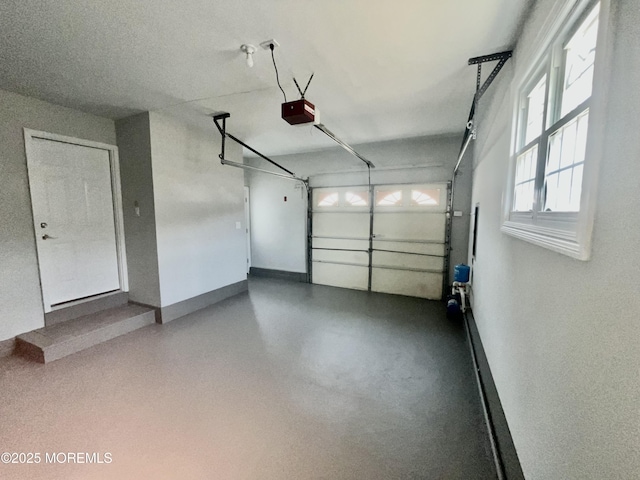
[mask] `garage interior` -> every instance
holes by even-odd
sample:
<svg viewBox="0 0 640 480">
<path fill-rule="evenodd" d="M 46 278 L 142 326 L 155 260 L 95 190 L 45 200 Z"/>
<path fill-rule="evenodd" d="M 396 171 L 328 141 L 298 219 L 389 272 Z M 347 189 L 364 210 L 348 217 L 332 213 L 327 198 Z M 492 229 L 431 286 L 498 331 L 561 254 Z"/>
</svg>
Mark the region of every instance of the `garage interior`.
<svg viewBox="0 0 640 480">
<path fill-rule="evenodd" d="M 0 477 L 10 479 L 137 478 L 308 479 L 633 479 L 640 470 L 640 336 L 635 289 L 640 223 L 628 210 L 639 199 L 640 144 L 634 131 L 640 104 L 640 11 L 636 0 L 503 0 L 439 2 L 269 2 L 189 0 L 185 2 L 8 1 L 0 6 L 0 266 Z M 455 266 L 470 265 L 470 278 L 460 281 Z M 451 284 L 464 290 L 466 311 Z"/>
</svg>

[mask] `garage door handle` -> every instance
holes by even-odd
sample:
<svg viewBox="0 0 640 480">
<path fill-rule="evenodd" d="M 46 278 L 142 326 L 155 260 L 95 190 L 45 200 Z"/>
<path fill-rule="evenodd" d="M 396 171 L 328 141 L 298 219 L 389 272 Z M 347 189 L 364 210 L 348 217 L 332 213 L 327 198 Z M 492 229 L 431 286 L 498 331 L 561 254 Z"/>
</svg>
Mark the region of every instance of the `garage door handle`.
<svg viewBox="0 0 640 480">
<path fill-rule="evenodd" d="M 55 239 L 58 237 L 53 237 L 47 234 L 43 235 L 42 238 L 44 240 L 51 239 Z"/>
</svg>

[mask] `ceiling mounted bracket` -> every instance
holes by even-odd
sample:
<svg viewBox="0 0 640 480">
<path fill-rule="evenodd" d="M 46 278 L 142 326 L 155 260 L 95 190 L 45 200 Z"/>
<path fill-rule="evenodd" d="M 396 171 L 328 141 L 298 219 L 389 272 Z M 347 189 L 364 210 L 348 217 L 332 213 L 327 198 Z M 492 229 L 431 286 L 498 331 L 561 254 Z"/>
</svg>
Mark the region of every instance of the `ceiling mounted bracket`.
<svg viewBox="0 0 640 480">
<path fill-rule="evenodd" d="M 512 57 L 513 53 L 511 50 L 468 59 L 468 65 L 477 65 L 476 88 L 462 143 L 457 164 L 454 170 L 454 177 L 457 172 L 463 156 L 469 144 L 468 140 L 470 136 L 475 140 L 475 115 L 478 102 L 495 79 L 508 60 Z M 484 83 L 481 82 L 482 70 L 482 63 L 497 61 L 497 64 L 487 78 Z"/>
<path fill-rule="evenodd" d="M 252 171 L 256 171 L 292 180 L 300 181 L 308 188 L 308 180 L 297 176 L 292 172 L 256 150 L 241 140 L 226 131 L 226 119 L 230 117 L 230 113 L 226 112 L 217 112 L 211 115 L 216 126 L 221 136 L 221 152 L 219 156 L 221 164 Z M 281 173 L 228 160 L 225 157 L 225 139 L 228 138 L 239 144 L 281 170 L 286 173 Z"/>
<path fill-rule="evenodd" d="M 461 162 L 472 140 L 476 140 L 476 123 L 475 119 L 478 103 L 481 98 L 495 79 L 508 60 L 512 57 L 513 52 L 511 50 L 478 57 L 470 58 L 467 65 L 477 65 L 476 86 L 476 91 L 474 95 L 467 123 L 466 124 L 462 142 L 456 165 L 455 165 L 450 185 L 449 197 L 447 207 L 447 238 L 451 238 L 453 208 L 455 196 L 455 183 Z M 443 277 L 443 292 L 446 292 L 449 285 L 450 276 L 451 250 L 450 244 L 447 243 L 445 259 L 445 274 Z M 482 64 L 496 61 L 498 62 L 483 84 L 482 82 Z"/>
<path fill-rule="evenodd" d="M 511 50 L 484 56 L 471 58 L 467 61 L 469 65 L 478 65 L 478 70 L 476 92 L 476 103 L 484 94 L 488 88 L 495 79 L 501 70 L 513 53 Z M 482 64 L 490 61 L 498 61 L 498 63 L 485 81 L 481 87 L 480 85 Z"/>
</svg>

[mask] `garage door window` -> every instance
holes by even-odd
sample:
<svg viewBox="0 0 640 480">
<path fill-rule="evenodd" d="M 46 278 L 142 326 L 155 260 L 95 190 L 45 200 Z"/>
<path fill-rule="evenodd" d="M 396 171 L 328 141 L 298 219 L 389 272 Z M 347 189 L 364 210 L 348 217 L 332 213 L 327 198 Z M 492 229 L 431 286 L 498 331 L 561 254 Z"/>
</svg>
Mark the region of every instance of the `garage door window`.
<svg viewBox="0 0 640 480">
<path fill-rule="evenodd" d="M 378 190 L 376 193 L 376 206 L 401 206 L 403 197 L 401 190 L 394 191 L 382 190 Z"/>
<path fill-rule="evenodd" d="M 350 206 L 355 207 L 366 207 L 369 205 L 368 198 L 369 195 L 367 191 L 363 191 L 353 192 L 349 191 L 345 193 L 345 203 Z"/>
<path fill-rule="evenodd" d="M 440 204 L 440 189 L 434 190 L 411 190 L 411 206 L 436 206 Z"/>
</svg>

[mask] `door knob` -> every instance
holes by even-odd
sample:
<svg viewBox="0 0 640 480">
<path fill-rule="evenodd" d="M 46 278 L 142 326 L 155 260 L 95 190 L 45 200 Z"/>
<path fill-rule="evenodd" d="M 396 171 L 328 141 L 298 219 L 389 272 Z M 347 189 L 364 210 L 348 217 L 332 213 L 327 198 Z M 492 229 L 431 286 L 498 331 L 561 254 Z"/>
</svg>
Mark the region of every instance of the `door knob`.
<svg viewBox="0 0 640 480">
<path fill-rule="evenodd" d="M 46 234 L 42 236 L 42 239 L 45 240 L 50 239 L 54 239 L 58 237 L 53 237 L 47 234 Z"/>
<path fill-rule="evenodd" d="M 42 229 L 47 228 L 48 224 L 44 222 L 43 221 L 40 225 Z"/>
</svg>

